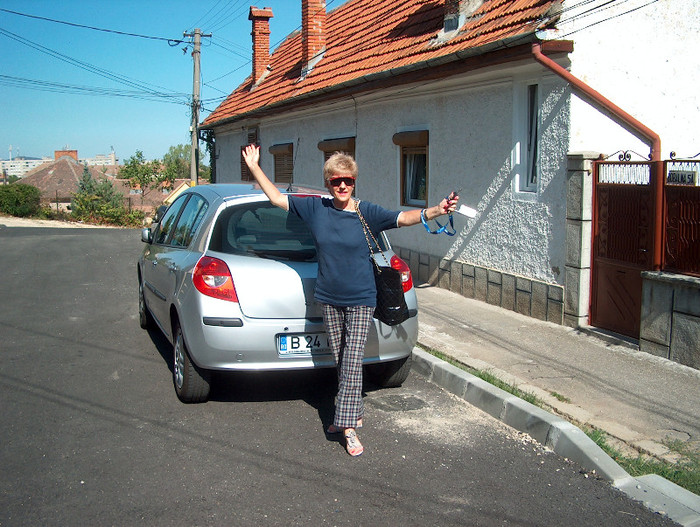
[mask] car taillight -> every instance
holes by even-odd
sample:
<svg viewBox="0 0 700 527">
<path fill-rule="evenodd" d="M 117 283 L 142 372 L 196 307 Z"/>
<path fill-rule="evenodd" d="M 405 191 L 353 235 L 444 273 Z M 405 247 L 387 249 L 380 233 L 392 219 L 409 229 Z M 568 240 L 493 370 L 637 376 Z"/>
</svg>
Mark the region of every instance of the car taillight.
<svg viewBox="0 0 700 527">
<path fill-rule="evenodd" d="M 238 302 L 237 296 L 230 271 L 226 263 L 220 259 L 209 257 L 202 257 L 195 267 L 193 273 L 193 282 L 196 289 L 204 295 L 232 302 Z"/>
<path fill-rule="evenodd" d="M 401 275 L 403 290 L 405 293 L 413 287 L 412 276 L 410 269 L 406 263 L 402 259 L 395 255 L 391 257 L 390 263 L 391 267 L 399 271 Z"/>
</svg>

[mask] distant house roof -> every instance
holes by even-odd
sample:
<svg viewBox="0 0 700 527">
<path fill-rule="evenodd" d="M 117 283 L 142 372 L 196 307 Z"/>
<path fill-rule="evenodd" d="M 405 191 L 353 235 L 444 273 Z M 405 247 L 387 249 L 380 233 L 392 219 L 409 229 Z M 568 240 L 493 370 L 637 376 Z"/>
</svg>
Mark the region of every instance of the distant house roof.
<svg viewBox="0 0 700 527">
<path fill-rule="evenodd" d="M 19 182 L 35 186 L 40 190 L 43 199 L 60 200 L 68 200 L 77 191 L 79 183 L 82 178 L 85 166 L 69 156 L 62 156 L 52 162 L 45 163 L 31 170 L 22 178 Z M 90 166 L 86 168 L 95 180 L 103 180 L 105 176 L 100 168 Z"/>
<path fill-rule="evenodd" d="M 41 192 L 41 200 L 68 202 L 77 193 L 86 165 L 80 163 L 70 156 L 63 156 L 52 162 L 46 163 L 30 171 L 20 182 L 37 187 Z M 145 195 L 138 193 L 132 193 L 132 189 L 128 180 L 115 178 L 111 174 L 117 172 L 116 167 L 112 166 L 86 166 L 95 181 L 102 181 L 106 179 L 111 181 L 116 191 L 129 199 L 129 206 L 148 212 L 163 204 L 171 192 L 165 192 L 162 188 L 149 190 Z M 176 179 L 172 186 L 167 188 L 178 189 L 185 184 L 189 185 L 190 179 Z"/>
<path fill-rule="evenodd" d="M 445 33 L 446 4 L 458 4 L 457 0 L 351 0 L 327 14 L 324 24 L 325 51 L 320 59 L 302 79 L 304 50 L 301 30 L 291 33 L 269 58 L 268 73 L 255 80 L 252 75 L 235 90 L 204 120 L 202 127 L 207 128 L 250 116 L 258 116 L 291 105 L 315 102 L 321 99 L 413 80 L 427 79 L 457 73 L 455 66 L 466 59 L 494 52 L 507 54 L 500 60 L 508 60 L 507 48 L 528 44 L 535 40 L 534 32 L 541 27 L 549 27 L 554 23 L 560 0 L 505 0 L 465 1 L 459 3 L 476 5 L 477 9 L 466 17 L 457 31 Z M 415 79 L 406 79 L 405 74 L 413 72 Z M 251 19 L 256 15 L 251 8 Z"/>
</svg>

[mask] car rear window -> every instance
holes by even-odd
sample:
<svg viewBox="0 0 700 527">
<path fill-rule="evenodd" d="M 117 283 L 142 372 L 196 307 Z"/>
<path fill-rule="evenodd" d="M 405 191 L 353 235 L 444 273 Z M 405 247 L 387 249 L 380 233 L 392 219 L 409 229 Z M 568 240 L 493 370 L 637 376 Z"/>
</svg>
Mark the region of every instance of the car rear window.
<svg viewBox="0 0 700 527">
<path fill-rule="evenodd" d="M 299 217 L 273 205 L 268 202 L 256 202 L 227 207 L 219 214 L 212 232 L 209 249 L 218 252 L 284 260 L 305 261 L 316 261 L 316 248 L 309 228 Z"/>
</svg>

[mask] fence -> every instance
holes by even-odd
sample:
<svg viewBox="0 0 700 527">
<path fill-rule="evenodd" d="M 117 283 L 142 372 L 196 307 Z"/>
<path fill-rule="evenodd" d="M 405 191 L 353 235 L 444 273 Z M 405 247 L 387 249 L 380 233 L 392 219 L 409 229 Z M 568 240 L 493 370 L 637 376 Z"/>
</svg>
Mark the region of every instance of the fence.
<svg viewBox="0 0 700 527">
<path fill-rule="evenodd" d="M 663 270 L 689 275 L 700 276 L 700 182 L 697 175 L 700 170 L 700 161 L 685 161 L 673 160 L 665 162 L 664 211 L 664 245 Z"/>
</svg>

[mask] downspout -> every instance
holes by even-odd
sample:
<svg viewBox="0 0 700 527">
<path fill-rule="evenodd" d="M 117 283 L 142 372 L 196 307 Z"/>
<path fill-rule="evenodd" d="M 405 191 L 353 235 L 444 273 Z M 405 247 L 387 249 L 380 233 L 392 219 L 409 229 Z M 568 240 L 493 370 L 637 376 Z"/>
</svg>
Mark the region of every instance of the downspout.
<svg viewBox="0 0 700 527">
<path fill-rule="evenodd" d="M 654 225 L 654 243 L 653 266 L 654 270 L 660 270 L 662 266 L 663 208 L 663 196 L 664 186 L 660 136 L 595 90 L 554 61 L 543 54 L 539 43 L 532 43 L 532 54 L 535 60 L 565 80 L 589 103 L 604 110 L 613 120 L 627 129 L 650 145 L 650 161 L 652 161 L 652 179 L 654 186 L 655 202 Z"/>
</svg>

